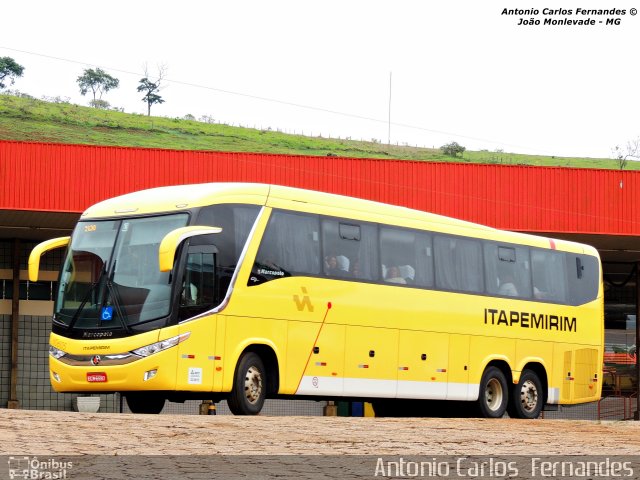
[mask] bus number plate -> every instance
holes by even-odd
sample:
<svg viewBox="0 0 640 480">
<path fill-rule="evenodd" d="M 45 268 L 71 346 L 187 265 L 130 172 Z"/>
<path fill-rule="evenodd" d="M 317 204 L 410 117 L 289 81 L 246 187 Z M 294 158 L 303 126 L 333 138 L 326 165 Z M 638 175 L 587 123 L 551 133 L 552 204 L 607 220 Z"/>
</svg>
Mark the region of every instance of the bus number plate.
<svg viewBox="0 0 640 480">
<path fill-rule="evenodd" d="M 106 373 L 100 372 L 90 372 L 92 373 L 87 373 L 87 382 L 92 383 L 103 383 L 107 382 L 107 377 Z"/>
</svg>

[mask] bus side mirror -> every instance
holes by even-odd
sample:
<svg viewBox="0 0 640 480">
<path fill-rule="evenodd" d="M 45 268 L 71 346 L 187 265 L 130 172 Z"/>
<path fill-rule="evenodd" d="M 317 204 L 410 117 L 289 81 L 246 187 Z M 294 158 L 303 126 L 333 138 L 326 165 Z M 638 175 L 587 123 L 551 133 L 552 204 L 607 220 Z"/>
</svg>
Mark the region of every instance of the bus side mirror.
<svg viewBox="0 0 640 480">
<path fill-rule="evenodd" d="M 51 250 L 67 246 L 70 240 L 69 236 L 65 237 L 60 237 L 45 241 L 35 246 L 29 255 L 28 266 L 29 280 L 32 282 L 38 282 L 40 259 L 43 254 Z"/>
<path fill-rule="evenodd" d="M 161 272 L 168 272 L 173 268 L 175 253 L 179 245 L 185 240 L 194 236 L 214 234 L 222 232 L 222 228 L 218 227 L 202 226 L 190 226 L 176 229 L 168 233 L 161 241 L 159 249 L 159 266 Z"/>
</svg>

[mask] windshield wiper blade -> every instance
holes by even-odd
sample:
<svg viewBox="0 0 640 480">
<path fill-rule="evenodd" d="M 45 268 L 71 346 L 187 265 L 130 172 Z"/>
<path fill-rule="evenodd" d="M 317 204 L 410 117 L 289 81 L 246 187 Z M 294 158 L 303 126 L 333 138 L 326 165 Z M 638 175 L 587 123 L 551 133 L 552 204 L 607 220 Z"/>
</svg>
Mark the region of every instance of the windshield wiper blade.
<svg viewBox="0 0 640 480">
<path fill-rule="evenodd" d="M 110 298 L 116 311 L 117 316 L 122 326 L 127 333 L 131 335 L 132 331 L 127 321 L 127 317 L 125 312 L 122 308 L 118 290 L 116 285 L 112 283 L 112 278 L 110 278 L 107 283 L 107 289 L 110 294 Z"/>
<path fill-rule="evenodd" d="M 88 289 L 81 302 L 78 308 L 74 314 L 71 321 L 67 327 L 67 331 L 68 330 L 72 329 L 75 324 L 80 317 L 80 315 L 89 299 L 96 286 L 100 284 L 100 279 L 96 282 L 92 283 L 90 288 Z"/>
<path fill-rule="evenodd" d="M 73 316 L 71 321 L 67 327 L 67 330 L 71 330 L 77 321 L 80 317 L 80 315 L 89 299 L 91 294 L 94 290 L 101 282 L 102 278 L 106 271 L 106 263 L 103 263 L 102 268 L 96 282 L 93 282 L 88 290 L 84 296 L 78 308 Z"/>
<path fill-rule="evenodd" d="M 128 318 L 123 308 L 120 300 L 120 296 L 117 288 L 117 284 L 114 284 L 113 281 L 115 275 L 117 260 L 114 260 L 110 275 L 107 280 L 106 286 L 109 293 L 109 297 L 105 299 L 105 303 L 110 298 L 116 311 L 116 314 L 123 328 L 129 335 L 132 331 L 128 324 Z"/>
</svg>

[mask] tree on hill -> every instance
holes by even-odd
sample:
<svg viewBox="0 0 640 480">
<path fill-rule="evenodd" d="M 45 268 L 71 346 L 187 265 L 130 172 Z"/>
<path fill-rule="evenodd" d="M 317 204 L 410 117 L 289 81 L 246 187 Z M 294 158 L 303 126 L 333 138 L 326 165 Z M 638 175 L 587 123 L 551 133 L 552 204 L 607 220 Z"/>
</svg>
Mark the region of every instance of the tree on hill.
<svg viewBox="0 0 640 480">
<path fill-rule="evenodd" d="M 151 106 L 155 104 L 161 104 L 166 101 L 158 94 L 161 88 L 161 83 L 166 74 L 167 67 L 163 65 L 158 67 L 158 75 L 156 80 L 152 81 L 149 76 L 146 66 L 145 67 L 144 77 L 139 82 L 137 89 L 138 92 L 143 92 L 144 94 L 142 100 L 147 104 L 149 117 L 150 115 Z"/>
<path fill-rule="evenodd" d="M 448 144 L 443 145 L 440 149 L 442 153 L 448 156 L 454 157 L 458 156 L 459 153 L 461 156 L 466 149 L 466 147 L 460 145 L 455 141 Z"/>
<path fill-rule="evenodd" d="M 618 145 L 612 150 L 613 155 L 618 162 L 621 170 L 625 168 L 630 157 L 631 158 L 636 160 L 640 160 L 640 136 L 634 140 L 628 141 L 626 147 L 622 147 Z"/>
<path fill-rule="evenodd" d="M 82 75 L 77 78 L 77 82 L 80 88 L 80 92 L 84 97 L 90 90 L 93 94 L 93 99 L 90 105 L 96 108 L 100 108 L 102 95 L 110 90 L 119 87 L 119 80 L 99 68 L 94 69 L 85 69 Z M 97 94 L 99 98 L 95 98 Z"/>
<path fill-rule="evenodd" d="M 9 82 L 9 86 L 14 84 L 16 78 L 21 77 L 24 71 L 24 67 L 16 62 L 13 58 L 9 57 L 0 57 L 0 89 L 7 87 L 5 80 Z"/>
</svg>

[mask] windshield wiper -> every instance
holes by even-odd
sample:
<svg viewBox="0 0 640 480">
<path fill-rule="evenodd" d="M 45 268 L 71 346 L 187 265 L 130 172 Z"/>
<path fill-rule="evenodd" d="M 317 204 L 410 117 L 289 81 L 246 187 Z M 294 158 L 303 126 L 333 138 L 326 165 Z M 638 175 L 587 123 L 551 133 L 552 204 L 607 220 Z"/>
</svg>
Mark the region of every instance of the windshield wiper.
<svg viewBox="0 0 640 480">
<path fill-rule="evenodd" d="M 91 284 L 91 286 L 83 298 L 78 308 L 74 314 L 71 321 L 67 327 L 67 331 L 68 330 L 72 329 L 76 322 L 79 318 L 81 313 L 90 297 L 91 294 L 95 288 L 95 287 L 100 282 L 96 282 Z"/>
<path fill-rule="evenodd" d="M 113 280 L 115 273 L 116 265 L 117 261 L 114 261 L 114 264 L 106 284 L 107 290 L 110 294 L 108 298 L 110 298 L 115 308 L 117 316 L 122 326 L 127 333 L 131 335 L 132 331 L 128 324 L 127 317 L 125 312 L 121 305 L 120 296 L 116 285 L 113 284 Z"/>
<path fill-rule="evenodd" d="M 99 285 L 104 274 L 106 269 L 106 264 L 103 264 L 103 267 L 97 281 L 92 283 L 90 288 L 88 289 L 81 302 L 78 308 L 74 314 L 71 321 L 67 327 L 67 331 L 68 330 L 72 329 L 75 324 L 80 317 L 80 315 L 89 299 L 96 286 Z"/>
<path fill-rule="evenodd" d="M 116 314 L 122 326 L 127 333 L 131 335 L 132 331 L 128 324 L 126 314 L 124 310 L 121 305 L 121 302 L 119 298 L 119 294 L 116 286 L 110 282 L 107 285 L 107 289 L 110 294 L 110 298 L 115 308 Z"/>
</svg>

